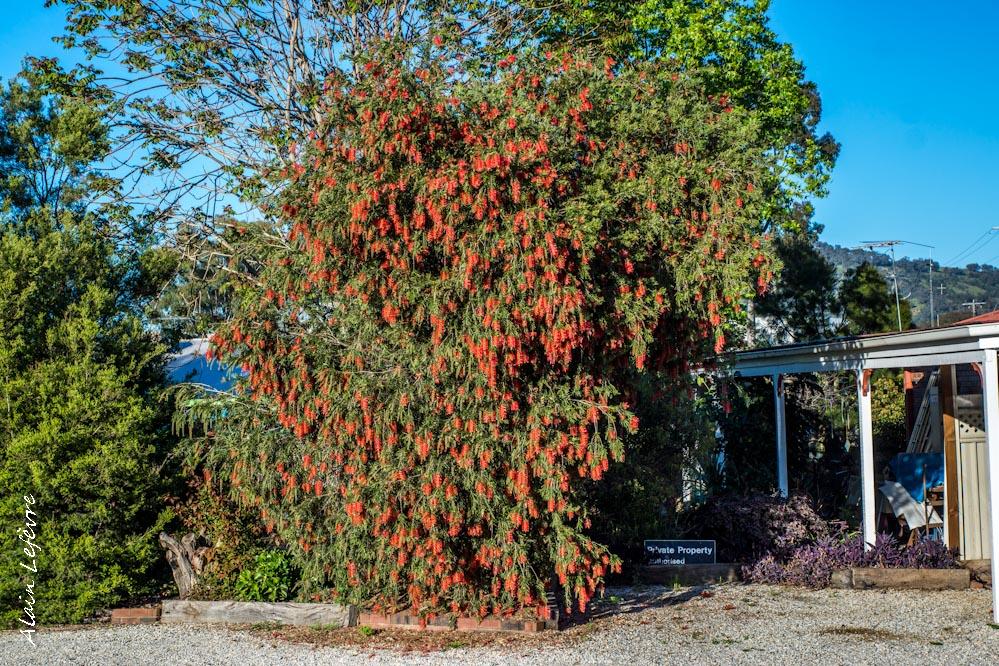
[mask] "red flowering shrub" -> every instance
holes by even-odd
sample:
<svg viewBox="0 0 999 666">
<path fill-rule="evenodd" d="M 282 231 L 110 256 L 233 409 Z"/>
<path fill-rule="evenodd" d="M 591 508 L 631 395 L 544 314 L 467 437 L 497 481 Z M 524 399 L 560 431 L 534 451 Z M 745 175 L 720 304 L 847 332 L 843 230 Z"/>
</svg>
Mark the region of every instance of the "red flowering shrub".
<svg viewBox="0 0 999 666">
<path fill-rule="evenodd" d="M 296 437 L 231 437 L 214 462 L 244 503 L 258 506 L 264 523 L 289 543 L 304 573 L 304 592 L 392 609 L 411 606 L 420 612 L 509 612 L 541 605 L 554 573 L 571 600 L 583 608 L 618 560 L 586 535 L 587 511 L 577 495 L 580 479 L 598 479 L 622 453 L 622 435 L 639 427 L 627 404 L 638 372 L 662 373 L 664 383 L 685 381 L 689 361 L 724 344 L 724 326 L 746 298 L 769 280 L 771 262 L 754 185 L 761 163 L 752 116 L 703 95 L 696 79 L 655 64 L 632 69 L 565 56 L 507 58 L 489 75 L 449 70 L 441 63 L 410 66 L 410 55 L 398 51 L 359 66 L 356 77 L 328 80 L 321 110 L 326 122 L 288 172 L 281 211 L 288 235 L 258 278 L 260 287 L 243 294 L 241 313 L 215 337 L 216 350 L 247 373 L 241 390 Z"/>
</svg>

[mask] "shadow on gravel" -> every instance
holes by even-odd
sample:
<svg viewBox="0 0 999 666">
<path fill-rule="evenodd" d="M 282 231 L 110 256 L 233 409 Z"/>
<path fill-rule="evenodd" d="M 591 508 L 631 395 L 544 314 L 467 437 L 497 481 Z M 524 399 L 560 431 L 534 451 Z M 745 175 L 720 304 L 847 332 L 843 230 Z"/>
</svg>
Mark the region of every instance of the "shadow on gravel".
<svg viewBox="0 0 999 666">
<path fill-rule="evenodd" d="M 566 629 L 586 624 L 593 621 L 618 616 L 639 613 L 646 610 L 676 606 L 700 597 L 709 597 L 715 594 L 710 591 L 711 585 L 702 585 L 678 590 L 662 587 L 618 588 L 608 589 L 604 597 L 593 602 L 584 614 L 575 610 L 569 617 L 563 612 L 559 622 L 560 629 Z"/>
</svg>

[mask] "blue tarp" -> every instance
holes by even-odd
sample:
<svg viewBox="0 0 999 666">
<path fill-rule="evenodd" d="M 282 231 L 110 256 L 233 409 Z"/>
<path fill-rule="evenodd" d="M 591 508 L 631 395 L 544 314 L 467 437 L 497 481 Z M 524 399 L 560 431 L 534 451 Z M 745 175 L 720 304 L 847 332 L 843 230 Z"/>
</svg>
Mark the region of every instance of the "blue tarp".
<svg viewBox="0 0 999 666">
<path fill-rule="evenodd" d="M 916 502 L 924 501 L 923 490 L 923 476 L 925 468 L 925 488 L 943 485 L 945 476 L 944 469 L 944 455 L 940 453 L 902 453 L 896 455 L 889 464 L 897 482 L 905 488 Z"/>
</svg>

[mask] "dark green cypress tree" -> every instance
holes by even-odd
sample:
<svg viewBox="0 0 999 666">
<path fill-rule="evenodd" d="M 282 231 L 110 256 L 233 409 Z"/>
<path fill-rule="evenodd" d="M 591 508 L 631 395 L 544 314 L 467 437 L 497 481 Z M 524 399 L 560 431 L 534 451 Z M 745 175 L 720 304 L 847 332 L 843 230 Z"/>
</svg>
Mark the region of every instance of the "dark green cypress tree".
<svg viewBox="0 0 999 666">
<path fill-rule="evenodd" d="M 93 166 L 109 148 L 101 108 L 90 100 L 49 96 L 33 72 L 27 71 L 0 91 L 0 337 L 0 547 L 0 624 L 20 627 L 27 585 L 33 584 L 33 612 L 39 622 L 74 622 L 127 598 L 158 591 L 157 570 L 163 559 L 155 537 L 167 518 L 161 500 L 166 481 L 163 465 L 168 443 L 167 415 L 156 398 L 162 385 L 163 349 L 143 324 L 142 309 L 161 277 L 144 240 L 114 224 L 114 183 Z M 29 561 L 18 538 L 25 526 L 25 495 L 33 499 L 35 541 L 40 549 L 33 573 L 20 566 Z"/>
</svg>

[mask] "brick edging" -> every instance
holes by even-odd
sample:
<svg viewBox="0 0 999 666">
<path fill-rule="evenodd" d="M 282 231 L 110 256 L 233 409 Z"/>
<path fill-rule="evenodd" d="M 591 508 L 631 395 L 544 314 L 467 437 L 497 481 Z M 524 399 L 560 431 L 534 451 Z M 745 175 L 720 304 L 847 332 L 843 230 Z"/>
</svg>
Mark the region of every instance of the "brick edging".
<svg viewBox="0 0 999 666">
<path fill-rule="evenodd" d="M 425 619 L 411 613 L 381 614 L 362 612 L 358 615 L 357 625 L 380 629 L 390 628 L 429 631 L 473 631 L 534 633 L 558 628 L 556 622 L 543 620 L 506 618 L 492 616 L 484 618 L 441 616 Z"/>
<path fill-rule="evenodd" d="M 159 622 L 161 615 L 161 606 L 149 607 L 121 608 L 113 609 L 111 615 L 111 624 L 125 625 L 134 624 L 151 624 Z"/>
</svg>

